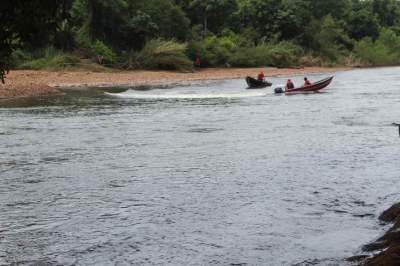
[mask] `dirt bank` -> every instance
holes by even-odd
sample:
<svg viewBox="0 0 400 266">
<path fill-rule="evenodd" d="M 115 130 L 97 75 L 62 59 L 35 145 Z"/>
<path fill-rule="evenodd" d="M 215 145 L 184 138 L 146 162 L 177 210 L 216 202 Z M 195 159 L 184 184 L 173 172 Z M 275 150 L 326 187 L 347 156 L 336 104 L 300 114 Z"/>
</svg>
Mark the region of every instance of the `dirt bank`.
<svg viewBox="0 0 400 266">
<path fill-rule="evenodd" d="M 204 69 L 191 73 L 182 73 L 166 71 L 123 71 L 106 73 L 102 72 L 72 71 L 65 72 L 61 71 L 57 72 L 47 71 L 11 71 L 6 79 L 6 85 L 0 85 L 0 98 L 28 97 L 29 96 L 40 96 L 58 92 L 55 88 L 63 88 L 89 86 L 91 87 L 106 86 L 127 86 L 160 85 L 203 80 L 217 80 L 241 78 L 248 76 L 254 76 L 261 71 L 265 72 L 266 76 L 291 75 L 303 75 L 313 73 L 320 73 L 342 71 L 349 70 L 349 68 L 331 68 L 309 67 L 308 68 L 294 69 L 260 68 L 208 69 Z"/>
<path fill-rule="evenodd" d="M 39 97 L 52 95 L 62 93 L 57 89 L 53 87 L 43 84 L 26 83 L 16 84 L 11 84 L 7 83 L 6 85 L 0 84 L 0 101 L 9 99 L 29 97 Z"/>
</svg>

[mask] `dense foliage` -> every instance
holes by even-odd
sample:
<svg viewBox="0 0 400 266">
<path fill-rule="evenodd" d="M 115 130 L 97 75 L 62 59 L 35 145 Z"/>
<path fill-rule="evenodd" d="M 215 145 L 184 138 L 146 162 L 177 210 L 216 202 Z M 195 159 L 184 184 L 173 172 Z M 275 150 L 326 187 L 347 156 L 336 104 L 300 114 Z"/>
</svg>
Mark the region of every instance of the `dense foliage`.
<svg viewBox="0 0 400 266">
<path fill-rule="evenodd" d="M 201 59 L 201 66 L 278 66 L 350 64 L 371 65 L 400 64 L 400 2 L 395 0 L 46 0 L 4 0 L 0 6 L 0 78 L 9 67 L 20 68 L 55 68 L 77 66 L 88 61 L 110 67 L 131 69 L 140 68 L 161 68 L 183 70 L 190 70 L 196 57 Z"/>
</svg>

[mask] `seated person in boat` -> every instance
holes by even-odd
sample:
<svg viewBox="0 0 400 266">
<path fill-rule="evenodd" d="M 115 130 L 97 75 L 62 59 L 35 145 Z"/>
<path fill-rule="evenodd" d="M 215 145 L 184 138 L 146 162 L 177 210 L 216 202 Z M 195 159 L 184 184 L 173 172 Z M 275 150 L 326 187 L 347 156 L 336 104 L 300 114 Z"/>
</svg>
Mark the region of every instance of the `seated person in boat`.
<svg viewBox="0 0 400 266">
<path fill-rule="evenodd" d="M 262 72 L 260 72 L 257 77 L 257 80 L 262 81 L 264 81 L 265 77 L 264 73 Z"/>
<path fill-rule="evenodd" d="M 292 79 L 288 79 L 286 85 L 286 90 L 294 89 L 295 88 L 294 83 L 290 80 Z"/>
<path fill-rule="evenodd" d="M 306 76 L 304 79 L 304 87 L 312 85 L 312 84 L 308 79 Z"/>
</svg>

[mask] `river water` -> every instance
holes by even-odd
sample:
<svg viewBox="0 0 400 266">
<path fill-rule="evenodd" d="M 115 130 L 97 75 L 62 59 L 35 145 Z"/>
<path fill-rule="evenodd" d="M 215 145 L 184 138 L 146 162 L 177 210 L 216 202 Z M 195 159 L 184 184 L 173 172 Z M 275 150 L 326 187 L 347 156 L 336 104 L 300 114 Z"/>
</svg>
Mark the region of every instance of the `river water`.
<svg viewBox="0 0 400 266">
<path fill-rule="evenodd" d="M 272 94 L 272 89 L 247 91 L 243 80 L 232 80 L 144 90 L 104 89 L 68 91 L 67 95 L 38 100 L 24 100 L 0 103 L 0 264 L 39 265 L 345 265 L 344 258 L 360 253 L 361 246 L 379 236 L 383 229 L 376 220 L 380 212 L 399 199 L 400 165 L 398 157 L 400 140 L 398 130 L 390 124 L 400 121 L 400 68 L 381 68 L 336 73 L 334 82 L 324 93 L 288 96 Z M 275 84 L 283 83 L 286 77 L 271 78 Z M 314 82 L 326 75 L 310 75 Z M 294 77 L 297 84 L 303 77 Z"/>
</svg>

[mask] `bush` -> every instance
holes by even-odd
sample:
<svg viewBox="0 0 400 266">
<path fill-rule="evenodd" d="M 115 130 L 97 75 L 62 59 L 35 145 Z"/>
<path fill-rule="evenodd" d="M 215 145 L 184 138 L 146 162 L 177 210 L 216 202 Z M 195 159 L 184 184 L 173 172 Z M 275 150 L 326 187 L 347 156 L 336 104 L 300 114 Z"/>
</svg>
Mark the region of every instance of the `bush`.
<svg viewBox="0 0 400 266">
<path fill-rule="evenodd" d="M 141 68 L 139 53 L 132 50 L 132 51 L 127 52 L 123 52 L 118 58 L 118 63 L 117 63 L 120 67 L 121 68 L 127 70 L 132 70 Z"/>
<path fill-rule="evenodd" d="M 360 41 L 356 43 L 354 50 L 355 55 L 366 65 L 380 66 L 389 65 L 395 65 L 400 63 L 400 36 L 396 35 L 393 31 L 385 29 L 381 31 L 379 38 L 375 42 L 370 38 L 365 38 Z"/>
<path fill-rule="evenodd" d="M 291 43 L 287 42 L 283 42 L 275 44 L 266 43 L 255 46 L 249 47 L 242 47 L 237 50 L 231 57 L 229 62 L 232 66 L 239 67 L 255 67 L 264 66 L 287 67 L 292 67 L 298 64 L 298 59 L 303 53 L 301 48 Z"/>
<path fill-rule="evenodd" d="M 233 53 L 237 52 L 238 46 L 238 37 L 230 32 L 224 32 L 227 34 L 223 37 L 211 36 L 208 37 L 203 40 L 190 42 L 188 48 L 188 54 L 190 58 L 195 59 L 196 57 L 200 57 L 203 66 L 214 66 L 212 67 L 221 66 L 225 66 L 229 63 L 229 59 Z"/>
<path fill-rule="evenodd" d="M 91 49 L 92 56 L 96 59 L 97 63 L 102 64 L 112 64 L 114 63 L 116 59 L 116 54 L 112 51 L 113 50 L 102 42 L 102 41 L 97 40 L 91 45 Z"/>
<path fill-rule="evenodd" d="M 207 52 L 202 41 L 200 40 L 197 41 L 193 40 L 189 42 L 187 48 L 187 56 L 194 61 L 198 56 L 202 61 L 202 66 L 209 66 L 209 64 L 207 60 L 206 61 L 207 56 Z"/>
<path fill-rule="evenodd" d="M 165 69 L 170 70 L 189 71 L 193 71 L 193 65 L 192 61 L 188 58 L 186 54 L 187 44 L 178 43 L 172 40 L 167 41 L 160 39 L 154 39 L 147 42 L 143 50 L 136 54 L 132 54 L 128 59 L 130 63 L 126 65 L 131 65 L 147 69 Z"/>
<path fill-rule="evenodd" d="M 298 59 L 303 53 L 303 52 L 302 48 L 289 42 L 281 42 L 277 44 L 272 46 L 270 51 L 271 55 L 271 64 L 272 66 L 281 67 L 292 67 L 298 64 Z"/>
<path fill-rule="evenodd" d="M 249 67 L 264 66 L 269 65 L 270 61 L 269 63 L 268 59 L 266 55 L 268 53 L 265 51 L 261 51 L 260 47 L 241 47 L 233 54 L 229 60 L 229 64 L 235 67 Z"/>
<path fill-rule="evenodd" d="M 22 64 L 28 61 L 34 60 L 32 54 L 26 51 L 20 49 L 16 49 L 11 55 L 11 60 L 13 63 L 13 67 L 17 67 Z"/>
<path fill-rule="evenodd" d="M 320 58 L 318 57 L 316 57 L 310 54 L 308 54 L 301 57 L 300 57 L 298 61 L 299 65 L 306 67 L 321 66 L 322 63 Z"/>
<path fill-rule="evenodd" d="M 360 59 L 360 58 L 357 57 L 352 53 L 347 56 L 343 58 L 343 60 L 342 64 L 346 66 L 353 67 L 359 67 L 363 66 L 363 64 Z"/>
<path fill-rule="evenodd" d="M 388 50 L 383 46 L 373 42 L 371 38 L 366 38 L 356 43 L 354 51 L 356 55 L 356 56 L 360 58 L 364 64 L 369 65 L 377 65 L 375 66 L 383 65 L 387 64 L 390 60 L 390 56 Z"/>
<path fill-rule="evenodd" d="M 298 64 L 298 59 L 303 53 L 303 49 L 300 47 L 290 42 L 270 43 L 262 43 L 256 46 L 244 41 L 243 38 L 229 31 L 225 31 L 223 37 L 210 36 L 201 41 L 194 41 L 189 43 L 188 56 L 193 59 L 200 57 L 203 66 L 211 66 L 215 67 L 220 66 L 250 67 L 263 66 L 290 67 Z"/>
</svg>

